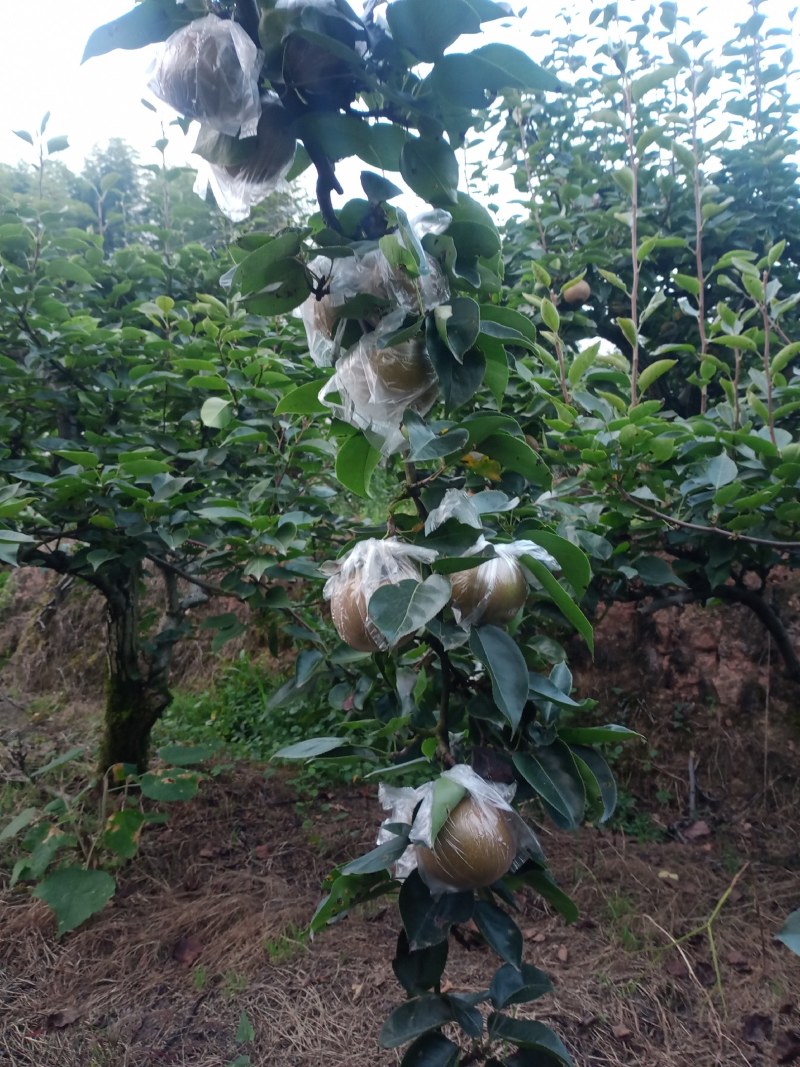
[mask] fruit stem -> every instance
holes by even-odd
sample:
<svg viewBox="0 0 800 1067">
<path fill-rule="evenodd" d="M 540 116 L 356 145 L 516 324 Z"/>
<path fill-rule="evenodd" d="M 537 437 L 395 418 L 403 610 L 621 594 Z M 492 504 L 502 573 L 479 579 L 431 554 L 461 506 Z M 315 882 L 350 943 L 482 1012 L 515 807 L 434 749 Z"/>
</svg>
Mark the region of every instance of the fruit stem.
<svg viewBox="0 0 800 1067">
<path fill-rule="evenodd" d="M 406 477 L 406 496 L 413 501 L 419 517 L 424 522 L 428 516 L 428 512 L 420 497 L 419 487 L 417 483 L 417 472 L 414 464 L 409 461 L 404 461 L 404 465 Z"/>
</svg>

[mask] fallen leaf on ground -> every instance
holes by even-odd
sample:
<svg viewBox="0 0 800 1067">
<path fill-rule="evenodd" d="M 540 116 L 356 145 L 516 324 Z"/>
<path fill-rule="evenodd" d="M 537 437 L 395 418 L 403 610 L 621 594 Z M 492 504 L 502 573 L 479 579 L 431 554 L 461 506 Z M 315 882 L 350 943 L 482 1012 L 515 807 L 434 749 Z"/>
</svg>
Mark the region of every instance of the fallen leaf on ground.
<svg viewBox="0 0 800 1067">
<path fill-rule="evenodd" d="M 632 1031 L 624 1024 L 615 1024 L 611 1030 L 613 1037 L 619 1040 L 624 1040 L 632 1035 Z"/>
<path fill-rule="evenodd" d="M 568 961 L 569 956 L 569 952 L 566 946 L 562 944 L 557 951 L 557 957 L 560 962 L 565 963 Z"/>
<path fill-rule="evenodd" d="M 192 965 L 202 953 L 203 945 L 199 938 L 192 935 L 179 939 L 175 944 L 172 951 L 172 958 L 182 965 L 187 967 Z"/>
<path fill-rule="evenodd" d="M 704 838 L 710 836 L 711 832 L 710 828 L 705 820 L 698 820 L 683 831 L 683 836 L 688 840 L 692 841 Z"/>
<path fill-rule="evenodd" d="M 773 1025 L 771 1017 L 760 1013 L 754 1013 L 744 1017 L 742 1025 L 742 1035 L 744 1040 L 750 1044 L 762 1044 L 771 1037 L 773 1029 Z"/>
</svg>

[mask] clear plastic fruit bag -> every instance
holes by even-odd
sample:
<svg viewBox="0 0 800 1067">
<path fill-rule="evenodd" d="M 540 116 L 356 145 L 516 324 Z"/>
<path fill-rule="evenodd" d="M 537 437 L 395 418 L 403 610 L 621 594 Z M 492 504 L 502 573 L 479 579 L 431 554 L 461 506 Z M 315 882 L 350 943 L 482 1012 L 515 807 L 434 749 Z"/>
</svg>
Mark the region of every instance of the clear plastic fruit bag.
<svg viewBox="0 0 800 1067">
<path fill-rule="evenodd" d="M 334 624 L 342 640 L 358 651 L 372 652 L 388 650 L 391 646 L 387 640 L 371 619 L 368 612 L 369 602 L 376 590 L 387 584 L 396 584 L 404 580 L 420 580 L 420 564 L 430 564 L 438 554 L 433 550 L 410 545 L 395 538 L 361 540 L 341 559 L 323 565 L 323 572 L 330 576 L 323 589 L 324 598 L 329 601 Z"/>
<path fill-rule="evenodd" d="M 229 160 L 225 162 L 209 162 L 207 158 L 200 158 L 197 163 L 198 170 L 194 188 L 195 193 L 204 198 L 210 187 L 219 208 L 231 221 L 242 221 L 248 217 L 252 207 L 286 184 L 284 180 L 292 165 L 296 148 L 296 141 L 289 115 L 276 94 L 269 92 L 261 97 L 261 112 L 255 136 L 219 145 L 224 136 L 208 127 L 202 127 L 195 148 L 197 155 Z"/>
<path fill-rule="evenodd" d="M 182 27 L 166 40 L 151 70 L 148 86 L 155 95 L 183 115 L 201 122 L 222 133 L 232 136 L 250 137 L 255 135 L 261 111 L 258 83 L 264 56 L 239 23 L 209 14 Z"/>
<path fill-rule="evenodd" d="M 401 429 L 404 412 L 409 409 L 423 415 L 431 409 L 439 395 L 438 379 L 422 340 L 417 338 L 386 346 L 381 343 L 384 332 L 375 331 L 366 335 L 337 362 L 335 373 L 320 391 L 319 398 L 337 418 L 364 431 L 369 440 L 386 456 L 401 450 L 407 442 Z"/>
<path fill-rule="evenodd" d="M 319 366 L 331 366 L 338 354 L 337 338 L 341 337 L 345 315 L 339 310 L 358 297 L 374 297 L 374 306 L 360 307 L 358 317 L 360 322 L 375 330 L 383 317 L 399 311 L 406 315 L 420 316 L 450 299 L 447 280 L 437 262 L 423 253 L 421 262 L 426 269 L 414 278 L 401 267 L 392 267 L 381 249 L 372 249 L 363 255 L 329 259 L 320 255 L 309 263 L 309 269 L 324 281 L 324 286 L 328 291 L 320 297 L 312 293 L 302 306 L 301 310 L 312 360 Z"/>
<path fill-rule="evenodd" d="M 379 800 L 383 809 L 389 813 L 378 834 L 378 845 L 394 837 L 388 826 L 394 823 L 410 824 L 409 847 L 394 867 L 395 877 L 402 880 L 416 868 L 433 895 L 487 887 L 519 867 L 531 856 L 541 857 L 541 848 L 533 831 L 511 805 L 516 786 L 486 781 L 467 765 L 461 763 L 442 773 L 441 780 L 462 790 L 464 795 L 458 798 L 434 838 L 433 820 L 438 783 L 431 782 L 417 788 L 380 786 Z"/>
</svg>

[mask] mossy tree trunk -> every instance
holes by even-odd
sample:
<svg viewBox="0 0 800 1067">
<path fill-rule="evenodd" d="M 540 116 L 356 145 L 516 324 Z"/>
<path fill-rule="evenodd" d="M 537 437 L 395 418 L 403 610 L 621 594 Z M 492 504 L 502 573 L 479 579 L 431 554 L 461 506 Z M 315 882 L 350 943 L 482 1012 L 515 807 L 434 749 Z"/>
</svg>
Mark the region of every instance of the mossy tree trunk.
<svg viewBox="0 0 800 1067">
<path fill-rule="evenodd" d="M 108 660 L 109 668 L 106 698 L 104 734 L 100 752 L 99 771 L 104 775 L 113 764 L 133 765 L 139 773 L 147 769 L 150 737 L 153 727 L 170 702 L 171 697 L 161 671 L 154 678 L 151 664 L 146 663 L 141 640 L 139 603 L 142 575 L 139 567 L 132 570 L 118 568 L 106 590 L 108 617 Z"/>
</svg>

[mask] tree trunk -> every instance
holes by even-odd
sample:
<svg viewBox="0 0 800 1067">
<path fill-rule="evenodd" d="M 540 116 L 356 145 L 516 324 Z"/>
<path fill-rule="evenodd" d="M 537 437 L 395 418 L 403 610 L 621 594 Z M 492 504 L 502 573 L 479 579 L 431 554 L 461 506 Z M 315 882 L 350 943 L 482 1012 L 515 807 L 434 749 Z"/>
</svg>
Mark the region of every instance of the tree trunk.
<svg viewBox="0 0 800 1067">
<path fill-rule="evenodd" d="M 147 769 L 150 735 L 154 725 L 170 702 L 169 690 L 153 685 L 142 654 L 139 620 L 139 592 L 141 585 L 141 572 L 138 567 L 134 570 L 120 570 L 107 590 L 108 628 L 108 656 L 109 670 L 106 699 L 104 735 L 100 751 L 99 772 L 104 775 L 110 766 L 120 763 L 134 766 L 139 773 Z"/>
</svg>

